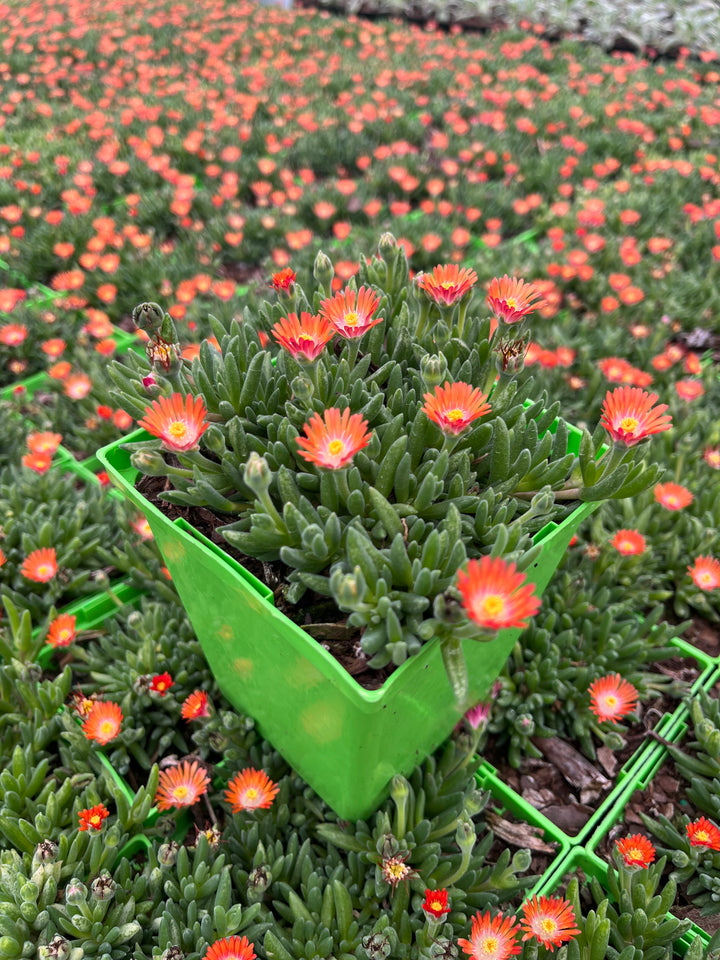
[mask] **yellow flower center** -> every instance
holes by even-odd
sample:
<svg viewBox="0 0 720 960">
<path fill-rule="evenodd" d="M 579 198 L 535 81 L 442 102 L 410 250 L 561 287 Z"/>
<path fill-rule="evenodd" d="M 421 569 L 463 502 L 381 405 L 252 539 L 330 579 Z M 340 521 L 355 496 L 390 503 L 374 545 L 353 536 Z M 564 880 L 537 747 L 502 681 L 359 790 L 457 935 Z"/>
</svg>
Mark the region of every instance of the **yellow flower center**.
<svg viewBox="0 0 720 960">
<path fill-rule="evenodd" d="M 47 565 L 40 565 L 37 569 L 37 577 L 47 577 L 52 576 L 52 568 Z"/>
<path fill-rule="evenodd" d="M 512 298 L 507 298 L 505 302 L 507 307 L 511 308 L 513 310 L 517 308 L 517 303 L 516 299 L 511 297 Z"/>
<path fill-rule="evenodd" d="M 632 860 L 644 860 L 642 852 L 638 847 L 634 847 L 629 849 L 626 855 L 627 859 Z"/>
<path fill-rule="evenodd" d="M 497 595 L 490 595 L 485 597 L 482 603 L 482 610 L 484 614 L 491 617 L 495 617 L 502 613 L 505 606 L 505 602 L 503 598 Z"/>
<path fill-rule="evenodd" d="M 338 439 L 333 439 L 328 445 L 328 451 L 332 456 L 336 456 L 342 453 L 344 449 L 344 444 L 342 440 Z"/>
<path fill-rule="evenodd" d="M 700 574 L 698 578 L 701 583 L 706 584 L 711 584 L 713 581 L 713 576 L 709 571 L 705 571 Z"/>
<path fill-rule="evenodd" d="M 59 639 L 63 641 L 67 640 L 72 636 L 72 632 L 66 628 L 61 630 L 59 634 Z"/>
<path fill-rule="evenodd" d="M 407 871 L 407 868 L 404 863 L 400 862 L 401 863 L 391 863 L 386 865 L 386 870 L 389 875 L 395 878 L 402 879 L 405 875 Z"/>
<path fill-rule="evenodd" d="M 482 952 L 488 955 L 495 954 L 498 948 L 498 941 L 496 937 L 489 936 L 482 941 L 481 948 Z"/>
<path fill-rule="evenodd" d="M 169 434 L 175 438 L 183 438 L 187 432 L 187 425 L 180 421 L 174 421 L 167 428 Z"/>
<path fill-rule="evenodd" d="M 454 422 L 463 419 L 465 415 L 465 411 L 458 408 L 448 411 L 446 414 L 447 419 Z"/>
<path fill-rule="evenodd" d="M 344 321 L 346 325 L 351 326 L 355 326 L 359 323 L 357 312 L 352 311 L 344 314 Z"/>
<path fill-rule="evenodd" d="M 245 795 L 246 800 L 253 800 L 257 799 L 258 795 L 258 789 L 251 787 L 246 790 Z"/>
<path fill-rule="evenodd" d="M 89 824 L 95 828 L 99 828 L 102 823 L 102 818 L 97 814 L 93 814 L 89 819 Z"/>
<path fill-rule="evenodd" d="M 310 335 L 306 333 L 301 333 L 298 337 L 298 343 L 314 343 L 314 338 Z"/>
<path fill-rule="evenodd" d="M 174 798 L 177 800 L 183 800 L 188 794 L 188 787 L 185 785 L 180 785 L 175 788 L 174 793 Z"/>
<path fill-rule="evenodd" d="M 443 290 L 448 290 L 453 289 L 456 285 L 456 281 L 446 280 L 439 283 Z"/>
<path fill-rule="evenodd" d="M 432 900 L 429 905 L 432 910 L 436 911 L 440 911 L 445 909 L 444 905 L 443 905 L 442 901 L 438 900 Z"/>
<path fill-rule="evenodd" d="M 101 723 L 99 730 L 101 734 L 106 735 L 113 734 L 115 730 L 115 726 L 112 720 L 106 720 Z"/>
<path fill-rule="evenodd" d="M 618 701 L 616 696 L 612 694 L 608 694 L 605 698 L 605 703 L 608 708 L 613 708 L 617 705 Z"/>
<path fill-rule="evenodd" d="M 555 934 L 557 930 L 557 925 L 556 921 L 551 918 L 546 917 L 541 919 L 540 923 L 540 927 L 544 934 L 549 935 Z"/>
<path fill-rule="evenodd" d="M 710 841 L 710 837 L 707 831 L 703 830 L 695 832 L 695 839 L 701 843 L 707 843 Z"/>
<path fill-rule="evenodd" d="M 639 421 L 635 418 L 631 416 L 626 416 L 628 417 L 623 418 L 619 425 L 622 430 L 627 433 L 633 433 L 638 426 Z"/>
</svg>

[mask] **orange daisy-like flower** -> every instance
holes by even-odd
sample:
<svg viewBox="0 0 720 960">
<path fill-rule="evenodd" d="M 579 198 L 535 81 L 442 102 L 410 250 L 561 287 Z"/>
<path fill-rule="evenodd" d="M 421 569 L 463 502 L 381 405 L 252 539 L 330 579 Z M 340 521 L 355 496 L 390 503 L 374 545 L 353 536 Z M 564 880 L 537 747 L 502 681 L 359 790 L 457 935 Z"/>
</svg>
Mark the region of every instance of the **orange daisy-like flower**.
<svg viewBox="0 0 720 960">
<path fill-rule="evenodd" d="M 475 420 L 485 415 L 491 410 L 491 405 L 487 402 L 487 395 L 480 392 L 479 388 L 474 388 L 469 384 L 460 381 L 455 383 L 446 382 L 444 386 L 436 386 L 434 392 L 424 394 L 425 403 L 423 409 L 426 415 L 437 424 L 444 433 L 457 436 Z"/>
<path fill-rule="evenodd" d="M 467 268 L 460 268 L 456 263 L 447 265 L 438 265 L 432 269 L 432 273 L 423 273 L 418 280 L 418 288 L 423 291 L 429 299 L 441 306 L 451 306 L 463 299 L 477 282 L 477 275 L 474 270 Z"/>
<path fill-rule="evenodd" d="M 66 377 L 64 383 L 64 393 L 72 399 L 79 400 L 84 399 L 90 392 L 92 388 L 92 381 L 88 376 L 82 373 L 77 373 Z"/>
<path fill-rule="evenodd" d="M 158 693 L 163 697 L 174 684 L 171 676 L 167 671 L 161 674 L 153 676 L 151 681 L 150 690 Z"/>
<path fill-rule="evenodd" d="M 28 334 L 27 328 L 21 324 L 7 324 L 0 328 L 0 344 L 7 346 L 16 346 L 24 342 Z"/>
<path fill-rule="evenodd" d="M 617 723 L 618 719 L 632 712 L 637 705 L 638 693 L 632 684 L 622 678 L 620 674 L 616 673 L 597 679 L 589 688 L 588 692 L 590 696 L 590 710 L 597 716 L 600 721 L 610 721 Z"/>
<path fill-rule="evenodd" d="M 205 794 L 210 783 L 210 779 L 205 770 L 195 760 L 191 763 L 187 760 L 182 763 L 161 771 L 159 775 L 158 788 L 155 797 L 155 804 L 161 812 L 175 807 L 179 808 L 193 805 Z"/>
<path fill-rule="evenodd" d="M 542 601 L 533 594 L 534 585 L 526 582 L 525 574 L 517 571 L 514 563 L 506 563 L 501 557 L 493 558 L 483 556 L 479 561 L 473 558 L 469 561 L 467 571 L 459 570 L 457 585 L 462 597 L 463 605 L 470 619 L 483 629 L 496 630 L 513 627 L 526 628 L 529 619 L 539 610 Z"/>
<path fill-rule="evenodd" d="M 720 470 L 720 447 L 707 447 L 703 453 L 703 458 L 710 467 L 714 469 Z"/>
<path fill-rule="evenodd" d="M 643 835 L 639 834 L 634 834 L 616 842 L 616 848 L 627 866 L 635 866 L 643 868 L 647 868 L 653 861 L 655 857 L 655 849 L 649 839 Z"/>
<path fill-rule="evenodd" d="M 290 313 L 273 326 L 271 333 L 280 345 L 286 350 L 299 362 L 314 362 L 337 331 L 324 317 L 303 312 L 299 320 L 296 313 Z"/>
<path fill-rule="evenodd" d="M 487 303 L 497 319 L 509 324 L 519 322 L 527 315 L 543 304 L 543 299 L 533 284 L 505 275 L 500 279 L 495 277 L 490 284 L 487 297 Z"/>
<path fill-rule="evenodd" d="M 96 740 L 99 744 L 103 745 L 114 739 L 119 733 L 123 717 L 120 706 L 111 702 L 96 701 L 90 710 L 82 726 L 83 732 L 88 740 Z"/>
<path fill-rule="evenodd" d="M 305 437 L 299 437 L 296 442 L 300 448 L 299 455 L 308 461 L 329 469 L 341 469 L 348 465 L 355 454 L 370 443 L 371 433 L 367 431 L 368 423 L 359 413 L 351 414 L 348 408 L 342 412 L 336 408 L 329 408 L 324 411 L 322 418 L 318 413 L 314 413 L 309 422 L 304 425 Z"/>
<path fill-rule="evenodd" d="M 45 474 L 50 468 L 52 464 L 52 454 L 46 453 L 30 453 L 23 454 L 21 461 L 24 466 L 40 475 Z"/>
<path fill-rule="evenodd" d="M 169 397 L 164 396 L 152 402 L 150 406 L 145 408 L 145 416 L 137 423 L 152 435 L 161 438 L 165 447 L 173 451 L 187 451 L 195 448 L 201 436 L 210 425 L 203 420 L 207 411 L 202 397 L 183 396 L 179 393 L 174 393 Z"/>
<path fill-rule="evenodd" d="M 686 832 L 691 845 L 704 847 L 708 849 L 720 851 L 720 830 L 714 823 L 703 817 L 686 825 Z"/>
<path fill-rule="evenodd" d="M 286 291 L 290 289 L 291 285 L 295 282 L 297 274 L 289 266 L 273 274 L 271 285 L 275 290 L 282 291 Z"/>
<path fill-rule="evenodd" d="M 479 911 L 473 916 L 470 939 L 458 938 L 458 944 L 467 955 L 477 960 L 508 960 L 508 958 L 521 952 L 521 947 L 517 940 L 517 935 L 521 928 L 519 924 L 515 923 L 515 916 L 507 917 L 500 914 L 493 917 L 489 911 L 482 915 Z"/>
<path fill-rule="evenodd" d="M 236 935 L 214 942 L 208 949 L 203 960 L 255 960 L 256 955 L 253 946 L 245 936 L 241 937 Z"/>
<path fill-rule="evenodd" d="M 69 646 L 75 638 L 76 634 L 76 616 L 68 614 L 61 614 L 54 619 L 50 625 L 46 639 L 48 644 L 54 648 Z"/>
<path fill-rule="evenodd" d="M 670 482 L 663 484 L 658 484 L 654 489 L 655 500 L 667 509 L 675 511 L 680 510 L 692 503 L 694 498 L 693 494 L 686 488 L 681 485 Z"/>
<path fill-rule="evenodd" d="M 361 286 L 357 293 L 352 288 L 347 288 L 331 298 L 324 300 L 320 306 L 320 315 L 330 323 L 339 334 L 347 339 L 359 338 L 372 327 L 381 322 L 385 318 L 373 316 L 379 305 L 380 299 L 371 289 Z"/>
<path fill-rule="evenodd" d="M 535 896 L 523 905 L 523 919 L 520 926 L 524 932 L 523 941 L 535 938 L 542 943 L 545 948 L 553 952 L 555 947 L 571 940 L 581 931 L 576 925 L 576 920 L 573 908 L 569 901 L 559 898 L 539 897 Z"/>
<path fill-rule="evenodd" d="M 7 558 L 1 548 L 0 551 L 0 568 L 5 563 L 7 562 Z"/>
<path fill-rule="evenodd" d="M 623 555 L 638 555 L 643 553 L 646 548 L 646 540 L 638 531 L 632 530 L 624 529 L 618 531 L 609 543 Z"/>
<path fill-rule="evenodd" d="M 705 591 L 709 591 L 720 587 L 720 561 L 710 556 L 700 556 L 695 561 L 693 566 L 687 568 L 690 575 L 693 581 L 698 588 Z"/>
<path fill-rule="evenodd" d="M 184 719 L 189 721 L 210 716 L 210 712 L 208 706 L 208 697 L 207 693 L 201 690 L 196 690 L 184 700 L 181 710 L 181 715 Z"/>
<path fill-rule="evenodd" d="M 679 397 L 684 400 L 691 401 L 704 395 L 705 391 L 702 382 L 690 379 L 680 380 L 675 383 L 675 388 Z"/>
<path fill-rule="evenodd" d="M 451 908 L 448 905 L 448 893 L 447 889 L 443 889 L 435 891 L 426 888 L 425 893 L 425 899 L 422 904 L 423 911 L 428 914 L 437 919 L 442 918 L 445 914 L 449 913 Z"/>
<path fill-rule="evenodd" d="M 79 831 L 87 831 L 91 829 L 98 832 L 102 827 L 103 821 L 109 816 L 109 812 L 102 803 L 91 808 L 79 811 Z"/>
<path fill-rule="evenodd" d="M 29 451 L 36 454 L 54 454 L 63 439 L 61 433 L 45 432 L 31 432 L 26 439 L 26 444 Z"/>
<path fill-rule="evenodd" d="M 236 813 L 243 810 L 265 809 L 270 808 L 279 790 L 278 786 L 268 778 L 264 771 L 259 771 L 252 768 L 245 768 L 231 780 L 225 793 L 225 798 L 231 805 L 232 812 Z"/>
<path fill-rule="evenodd" d="M 55 548 L 41 548 L 31 552 L 23 562 L 20 572 L 25 578 L 42 584 L 51 580 L 56 575 L 58 568 Z"/>
<path fill-rule="evenodd" d="M 630 447 L 635 445 L 650 435 L 672 428 L 672 419 L 670 415 L 663 415 L 668 405 L 653 406 L 659 397 L 653 393 L 649 394 L 638 387 L 623 386 L 607 393 L 603 406 L 601 422 L 614 441 Z"/>
</svg>

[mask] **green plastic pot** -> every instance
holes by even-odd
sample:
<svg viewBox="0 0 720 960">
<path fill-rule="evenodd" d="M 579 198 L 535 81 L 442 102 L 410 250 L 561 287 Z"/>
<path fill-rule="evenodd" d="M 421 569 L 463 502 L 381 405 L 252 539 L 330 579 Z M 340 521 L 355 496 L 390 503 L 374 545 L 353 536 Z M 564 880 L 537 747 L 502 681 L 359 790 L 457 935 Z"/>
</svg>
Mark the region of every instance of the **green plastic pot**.
<svg viewBox="0 0 720 960">
<path fill-rule="evenodd" d="M 147 433 L 139 431 L 98 451 L 98 458 L 113 481 L 147 518 L 180 597 L 224 696 L 238 711 L 255 719 L 261 732 L 340 817 L 353 820 L 368 817 L 387 796 L 391 778 L 398 773 L 407 774 L 446 739 L 464 712 L 456 704 L 446 675 L 439 646 L 431 641 L 390 676 L 381 689 L 367 690 L 360 686 L 321 645 L 274 607 L 271 591 L 240 565 L 181 519 L 172 522 L 134 488 L 138 475 L 123 444 L 149 438 Z M 486 696 L 522 631 L 504 629 L 492 643 L 463 642 L 470 681 L 468 706 Z M 583 503 L 560 525 L 551 522 L 534 537 L 543 552 L 527 574 L 539 594 L 543 593 L 579 525 L 599 504 Z M 572 430 L 569 447 L 577 453 L 581 433 Z"/>
</svg>

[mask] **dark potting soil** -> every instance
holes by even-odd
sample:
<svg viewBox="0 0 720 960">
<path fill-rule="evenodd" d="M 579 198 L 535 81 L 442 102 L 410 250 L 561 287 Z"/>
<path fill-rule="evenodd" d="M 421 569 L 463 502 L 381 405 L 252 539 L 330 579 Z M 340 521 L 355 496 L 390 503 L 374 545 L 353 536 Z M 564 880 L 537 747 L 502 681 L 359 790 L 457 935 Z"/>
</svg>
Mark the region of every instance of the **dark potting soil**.
<svg viewBox="0 0 720 960">
<path fill-rule="evenodd" d="M 640 704 L 640 721 L 624 733 L 625 745 L 621 750 L 613 751 L 603 745 L 597 748 L 597 761 L 591 761 L 582 754 L 576 745 L 556 737 L 547 738 L 535 737 L 532 742 L 542 754 L 542 758 L 525 758 L 518 770 L 508 765 L 501 749 L 491 738 L 482 756 L 496 767 L 501 778 L 529 803 L 569 836 L 577 835 L 615 785 L 615 775 L 643 744 L 664 714 L 673 710 L 678 702 L 668 695 L 664 695 L 647 704 Z M 690 685 L 699 675 L 697 661 L 679 656 L 656 664 L 656 670 Z"/>
<path fill-rule="evenodd" d="M 371 690 L 380 688 L 396 667 L 392 665 L 379 669 L 367 667 L 368 659 L 359 646 L 361 634 L 359 628 L 347 626 L 347 617 L 341 614 L 332 600 L 309 590 L 297 605 L 288 604 L 284 594 L 284 588 L 290 568 L 280 561 L 266 562 L 245 555 L 230 545 L 217 529 L 233 520 L 221 518 L 206 507 L 191 507 L 172 504 L 160 498 L 160 494 L 171 487 L 166 478 L 142 476 L 136 485 L 138 491 L 159 509 L 171 520 L 182 518 L 244 567 L 273 591 L 274 604 L 278 609 L 320 643 L 363 688 Z"/>
</svg>

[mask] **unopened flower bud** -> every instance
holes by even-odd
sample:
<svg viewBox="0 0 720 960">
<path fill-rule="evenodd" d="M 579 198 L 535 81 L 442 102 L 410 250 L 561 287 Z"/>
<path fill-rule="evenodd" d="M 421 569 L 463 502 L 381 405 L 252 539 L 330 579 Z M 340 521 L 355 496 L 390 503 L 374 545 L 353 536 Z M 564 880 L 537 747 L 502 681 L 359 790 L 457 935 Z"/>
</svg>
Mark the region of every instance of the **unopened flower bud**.
<svg viewBox="0 0 720 960">
<path fill-rule="evenodd" d="M 92 898 L 97 901 L 104 901 L 111 900 L 115 895 L 117 885 L 110 875 L 104 874 L 94 880 L 91 885 L 90 890 Z"/>
<path fill-rule="evenodd" d="M 514 723 L 514 726 L 517 732 L 528 737 L 533 736 L 535 729 L 535 723 L 533 718 L 531 715 L 523 713 L 517 716 Z"/>
<path fill-rule="evenodd" d="M 314 392 L 314 388 L 312 383 L 307 377 L 299 376 L 292 380 L 291 385 L 292 392 L 295 398 L 304 404 L 309 404 L 312 399 Z"/>
<path fill-rule="evenodd" d="M 389 939 L 380 933 L 374 933 L 362 939 L 361 944 L 370 960 L 385 960 L 389 955 L 391 951 L 391 945 Z"/>
<path fill-rule="evenodd" d="M 173 866 L 176 862 L 179 849 L 179 844 L 175 841 L 172 840 L 167 843 L 160 845 L 158 852 L 158 861 L 160 865 L 168 867 Z"/>
<path fill-rule="evenodd" d="M 179 946 L 175 945 L 170 945 L 162 954 L 160 960 L 185 960 L 185 955 Z"/>
<path fill-rule="evenodd" d="M 34 855 L 34 861 L 38 863 L 51 863 L 56 860 L 58 852 L 58 844 L 49 839 L 43 839 L 37 846 Z"/>
<path fill-rule="evenodd" d="M 138 628 L 142 622 L 143 618 L 142 614 L 138 611 L 134 611 L 129 614 L 126 620 L 126 625 L 132 629 Z"/>
<path fill-rule="evenodd" d="M 362 603 L 366 592 L 364 581 L 359 577 L 354 574 L 346 574 L 339 578 L 336 584 L 333 584 L 333 591 L 337 604 L 344 610 L 352 610 Z"/>
<path fill-rule="evenodd" d="M 71 945 L 69 941 L 57 933 L 48 945 L 39 946 L 37 952 L 38 960 L 67 960 L 71 952 Z"/>
<path fill-rule="evenodd" d="M 512 868 L 514 872 L 522 873 L 528 871 L 530 868 L 532 860 L 532 855 L 530 849 L 519 849 L 513 854 L 512 861 Z"/>
<path fill-rule="evenodd" d="M 386 232 L 381 235 L 378 245 L 378 252 L 381 258 L 387 262 L 389 260 L 394 258 L 398 250 L 398 244 L 396 239 L 391 232 Z"/>
<path fill-rule="evenodd" d="M 164 312 L 161 306 L 154 302 L 145 302 L 136 306 L 132 313 L 132 319 L 136 326 L 152 335 L 161 328 L 164 318 Z"/>
<path fill-rule="evenodd" d="M 203 442 L 206 448 L 221 457 L 227 452 L 227 449 L 224 436 L 220 428 L 217 424 L 213 424 L 208 427 L 203 436 Z"/>
<path fill-rule="evenodd" d="M 77 904 L 83 902 L 87 896 L 87 888 L 78 878 L 72 878 L 65 889 L 65 899 L 67 904 Z"/>
<path fill-rule="evenodd" d="M 321 251 L 319 251 L 314 261 L 313 276 L 320 286 L 328 293 L 331 291 L 332 283 L 334 276 L 334 268 L 328 256 Z"/>
<path fill-rule="evenodd" d="M 685 851 L 679 850 L 672 851 L 671 859 L 674 866 L 679 869 L 685 868 L 690 863 L 690 859 Z"/>
<path fill-rule="evenodd" d="M 155 378 L 152 373 L 151 373 L 146 376 L 142 378 L 142 383 L 144 388 L 148 390 L 152 387 L 157 385 Z"/>
<path fill-rule="evenodd" d="M 131 465 L 142 473 L 147 476 L 167 476 L 167 466 L 161 454 L 157 451 L 146 449 L 133 452 L 130 457 Z"/>
<path fill-rule="evenodd" d="M 615 731 L 611 731 L 604 736 L 604 744 L 611 750 L 619 750 L 624 748 L 626 742 L 622 735 Z"/>
<path fill-rule="evenodd" d="M 428 391 L 431 391 L 437 386 L 447 379 L 448 370 L 446 358 L 442 355 L 425 355 L 420 362 L 420 368 L 422 379 Z"/>
<path fill-rule="evenodd" d="M 244 483 L 256 494 L 261 495 L 267 491 L 270 485 L 272 477 L 272 472 L 266 460 L 256 452 L 252 451 L 246 463 L 243 476 Z"/>
<path fill-rule="evenodd" d="M 399 846 L 398 842 L 394 835 L 389 833 L 382 836 L 377 843 L 377 848 L 383 859 L 390 859 L 398 852 Z"/>
</svg>

